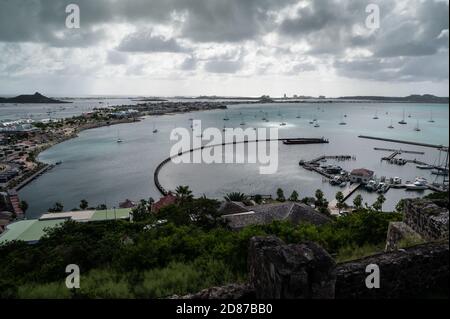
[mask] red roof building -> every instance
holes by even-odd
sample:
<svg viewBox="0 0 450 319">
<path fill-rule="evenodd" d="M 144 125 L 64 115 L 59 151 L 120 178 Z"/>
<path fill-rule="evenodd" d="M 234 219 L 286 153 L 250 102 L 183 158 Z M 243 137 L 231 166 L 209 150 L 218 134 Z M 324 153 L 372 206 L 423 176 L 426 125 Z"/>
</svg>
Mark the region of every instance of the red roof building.
<svg viewBox="0 0 450 319">
<path fill-rule="evenodd" d="M 161 198 L 159 201 L 152 204 L 151 210 L 153 213 L 157 213 L 163 208 L 167 206 L 175 204 L 177 200 L 177 197 L 174 195 L 170 193 L 169 194 Z"/>
</svg>

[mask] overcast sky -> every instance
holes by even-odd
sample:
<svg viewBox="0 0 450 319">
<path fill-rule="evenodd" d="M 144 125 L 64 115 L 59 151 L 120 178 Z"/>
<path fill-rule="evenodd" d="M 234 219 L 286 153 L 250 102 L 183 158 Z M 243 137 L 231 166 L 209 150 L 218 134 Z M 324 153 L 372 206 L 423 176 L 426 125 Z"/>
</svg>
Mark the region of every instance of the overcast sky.
<svg viewBox="0 0 450 319">
<path fill-rule="evenodd" d="M 0 94 L 32 93 L 36 91 L 50 95 L 80 95 L 99 94 L 164 96 L 187 95 L 200 95 L 259 96 L 263 94 L 278 96 L 285 94 L 339 96 L 348 95 L 383 95 L 398 96 L 427 93 L 448 96 L 449 57 L 449 30 L 448 1 L 432 0 L 184 0 L 0 0 Z M 71 2 L 80 5 L 80 29 L 66 29 L 66 6 Z M 372 2 L 380 7 L 380 29 L 371 29 L 366 27 L 366 6 Z"/>
</svg>

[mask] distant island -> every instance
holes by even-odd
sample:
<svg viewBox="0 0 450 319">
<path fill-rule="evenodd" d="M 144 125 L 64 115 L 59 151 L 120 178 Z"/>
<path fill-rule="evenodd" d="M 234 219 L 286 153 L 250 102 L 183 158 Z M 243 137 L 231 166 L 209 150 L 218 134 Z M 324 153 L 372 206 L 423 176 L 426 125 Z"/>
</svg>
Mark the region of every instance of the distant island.
<svg viewBox="0 0 450 319">
<path fill-rule="evenodd" d="M 370 101 L 393 102 L 416 103 L 449 103 L 449 97 L 439 97 L 428 94 L 423 95 L 412 95 L 405 97 L 395 97 L 373 96 L 352 96 L 340 97 L 337 99 L 350 100 L 359 100 Z"/>
<path fill-rule="evenodd" d="M 213 96 L 199 96 L 194 99 L 211 100 L 231 100 L 252 101 L 256 101 L 268 103 L 277 102 L 287 102 L 292 103 L 298 100 L 305 101 L 331 102 L 350 101 L 363 101 L 380 102 L 413 103 L 436 103 L 449 104 L 449 97 L 440 97 L 428 94 L 423 95 L 411 95 L 404 97 L 373 96 L 346 96 L 334 98 L 329 96 L 329 98 L 322 96 L 318 97 L 306 96 L 299 96 L 295 95 L 292 97 L 271 97 L 267 95 L 264 95 L 260 97 L 235 97 Z"/>
<path fill-rule="evenodd" d="M 24 103 L 31 104 L 39 104 L 37 103 L 49 104 L 71 103 L 73 102 L 62 101 L 46 97 L 41 94 L 37 92 L 35 94 L 31 95 L 20 95 L 15 97 L 9 98 L 4 98 L 0 97 L 0 103 L 7 103 L 26 104 Z"/>
</svg>

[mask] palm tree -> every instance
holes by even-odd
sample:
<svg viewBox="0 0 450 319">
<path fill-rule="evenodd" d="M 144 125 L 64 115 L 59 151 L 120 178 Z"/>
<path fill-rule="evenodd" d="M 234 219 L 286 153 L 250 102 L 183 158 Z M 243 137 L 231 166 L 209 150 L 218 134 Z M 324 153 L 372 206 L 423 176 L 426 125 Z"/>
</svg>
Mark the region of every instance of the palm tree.
<svg viewBox="0 0 450 319">
<path fill-rule="evenodd" d="M 340 191 L 336 193 L 336 197 L 335 197 L 337 201 L 337 205 L 336 205 L 339 210 L 339 215 L 341 211 L 341 210 L 343 207 L 344 195 L 341 191 Z"/>
<path fill-rule="evenodd" d="M 358 210 L 362 208 L 363 200 L 363 198 L 361 194 L 359 194 L 354 198 L 353 203 L 355 208 L 358 209 Z"/>
<path fill-rule="evenodd" d="M 175 191 L 176 192 L 176 196 L 179 203 L 185 203 L 191 201 L 192 201 L 193 197 L 192 192 L 189 188 L 189 186 L 178 186 Z"/>
<path fill-rule="evenodd" d="M 246 200 L 247 200 L 247 195 L 243 194 L 245 193 L 235 192 L 231 192 L 233 193 L 228 193 L 224 198 L 225 200 L 229 202 L 233 201 L 238 202 L 242 202 Z"/>
</svg>

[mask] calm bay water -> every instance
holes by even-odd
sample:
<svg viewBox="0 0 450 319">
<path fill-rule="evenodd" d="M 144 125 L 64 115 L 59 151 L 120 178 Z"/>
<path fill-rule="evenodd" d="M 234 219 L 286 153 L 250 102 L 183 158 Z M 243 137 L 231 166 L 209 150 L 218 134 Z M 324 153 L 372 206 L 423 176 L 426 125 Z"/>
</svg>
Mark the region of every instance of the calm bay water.
<svg viewBox="0 0 450 319">
<path fill-rule="evenodd" d="M 16 120 L 30 118 L 35 120 L 39 120 L 51 118 L 66 118 L 80 115 L 83 113 L 89 112 L 96 108 L 106 107 L 109 105 L 133 105 L 139 103 L 129 98 L 76 98 L 64 99 L 61 100 L 73 103 L 49 104 L 16 104 L 10 103 L 0 104 L 0 121 Z"/>
<path fill-rule="evenodd" d="M 244 120 L 248 127 L 278 127 L 280 137 L 327 137 L 331 144 L 315 145 L 279 145 L 279 169 L 275 175 L 259 175 L 259 165 L 249 164 L 183 164 L 177 165 L 170 163 L 161 171 L 160 180 L 167 189 L 173 189 L 179 185 L 189 185 L 196 195 L 204 194 L 210 197 L 221 198 L 228 192 L 239 191 L 251 194 L 275 194 L 277 187 L 284 188 L 287 197 L 295 188 L 301 197 L 313 195 L 316 189 L 321 188 L 331 201 L 338 189 L 324 182 L 321 176 L 303 169 L 298 164 L 300 159 L 308 160 L 321 155 L 354 155 L 357 161 L 339 162 L 347 170 L 364 167 L 375 171 L 377 176 L 400 177 L 406 181 L 421 176 L 434 180 L 429 171 L 418 171 L 412 163 L 402 167 L 380 162 L 380 158 L 389 152 L 374 151 L 374 147 L 421 151 L 426 155 L 402 154 L 403 158 L 417 159 L 429 163 L 436 163 L 439 155 L 435 149 L 360 139 L 357 135 L 368 135 L 428 143 L 449 145 L 449 105 L 352 103 L 326 104 L 304 104 L 237 105 L 229 107 L 227 127 L 237 127 Z M 105 203 L 111 208 L 127 198 L 134 200 L 151 197 L 159 198 L 159 194 L 153 183 L 153 173 L 158 163 L 167 157 L 173 144 L 169 139 L 171 131 L 177 127 L 189 127 L 191 118 L 202 120 L 202 127 L 217 127 L 222 129 L 225 112 L 220 110 L 146 118 L 140 123 L 112 126 L 82 132 L 79 137 L 56 146 L 42 153 L 38 159 L 47 163 L 64 162 L 22 190 L 19 195 L 30 204 L 29 217 L 38 217 L 56 202 L 62 202 L 67 210 L 76 207 L 81 199 L 87 199 L 92 206 Z M 409 192 L 402 190 L 389 190 L 384 209 L 393 209 L 400 198 L 421 196 L 425 193 Z M 365 201 L 372 204 L 377 195 L 361 191 Z M 319 119 L 320 128 L 315 128 L 308 122 L 314 117 Z M 348 114 L 346 127 L 338 125 L 344 114 Z M 398 125 L 405 110 L 408 125 Z M 266 111 L 271 122 L 267 123 L 261 120 Z M 418 119 L 422 132 L 414 131 Z M 395 130 L 387 129 L 393 119 Z M 428 123 L 432 111 L 435 123 Z M 119 134 L 124 143 L 115 142 Z M 152 133 L 154 125 L 159 129 L 157 134 Z M 378 120 L 372 119 L 376 113 L 380 116 Z M 288 124 L 284 127 L 278 125 L 283 121 Z M 300 113 L 301 119 L 295 118 Z"/>
</svg>

